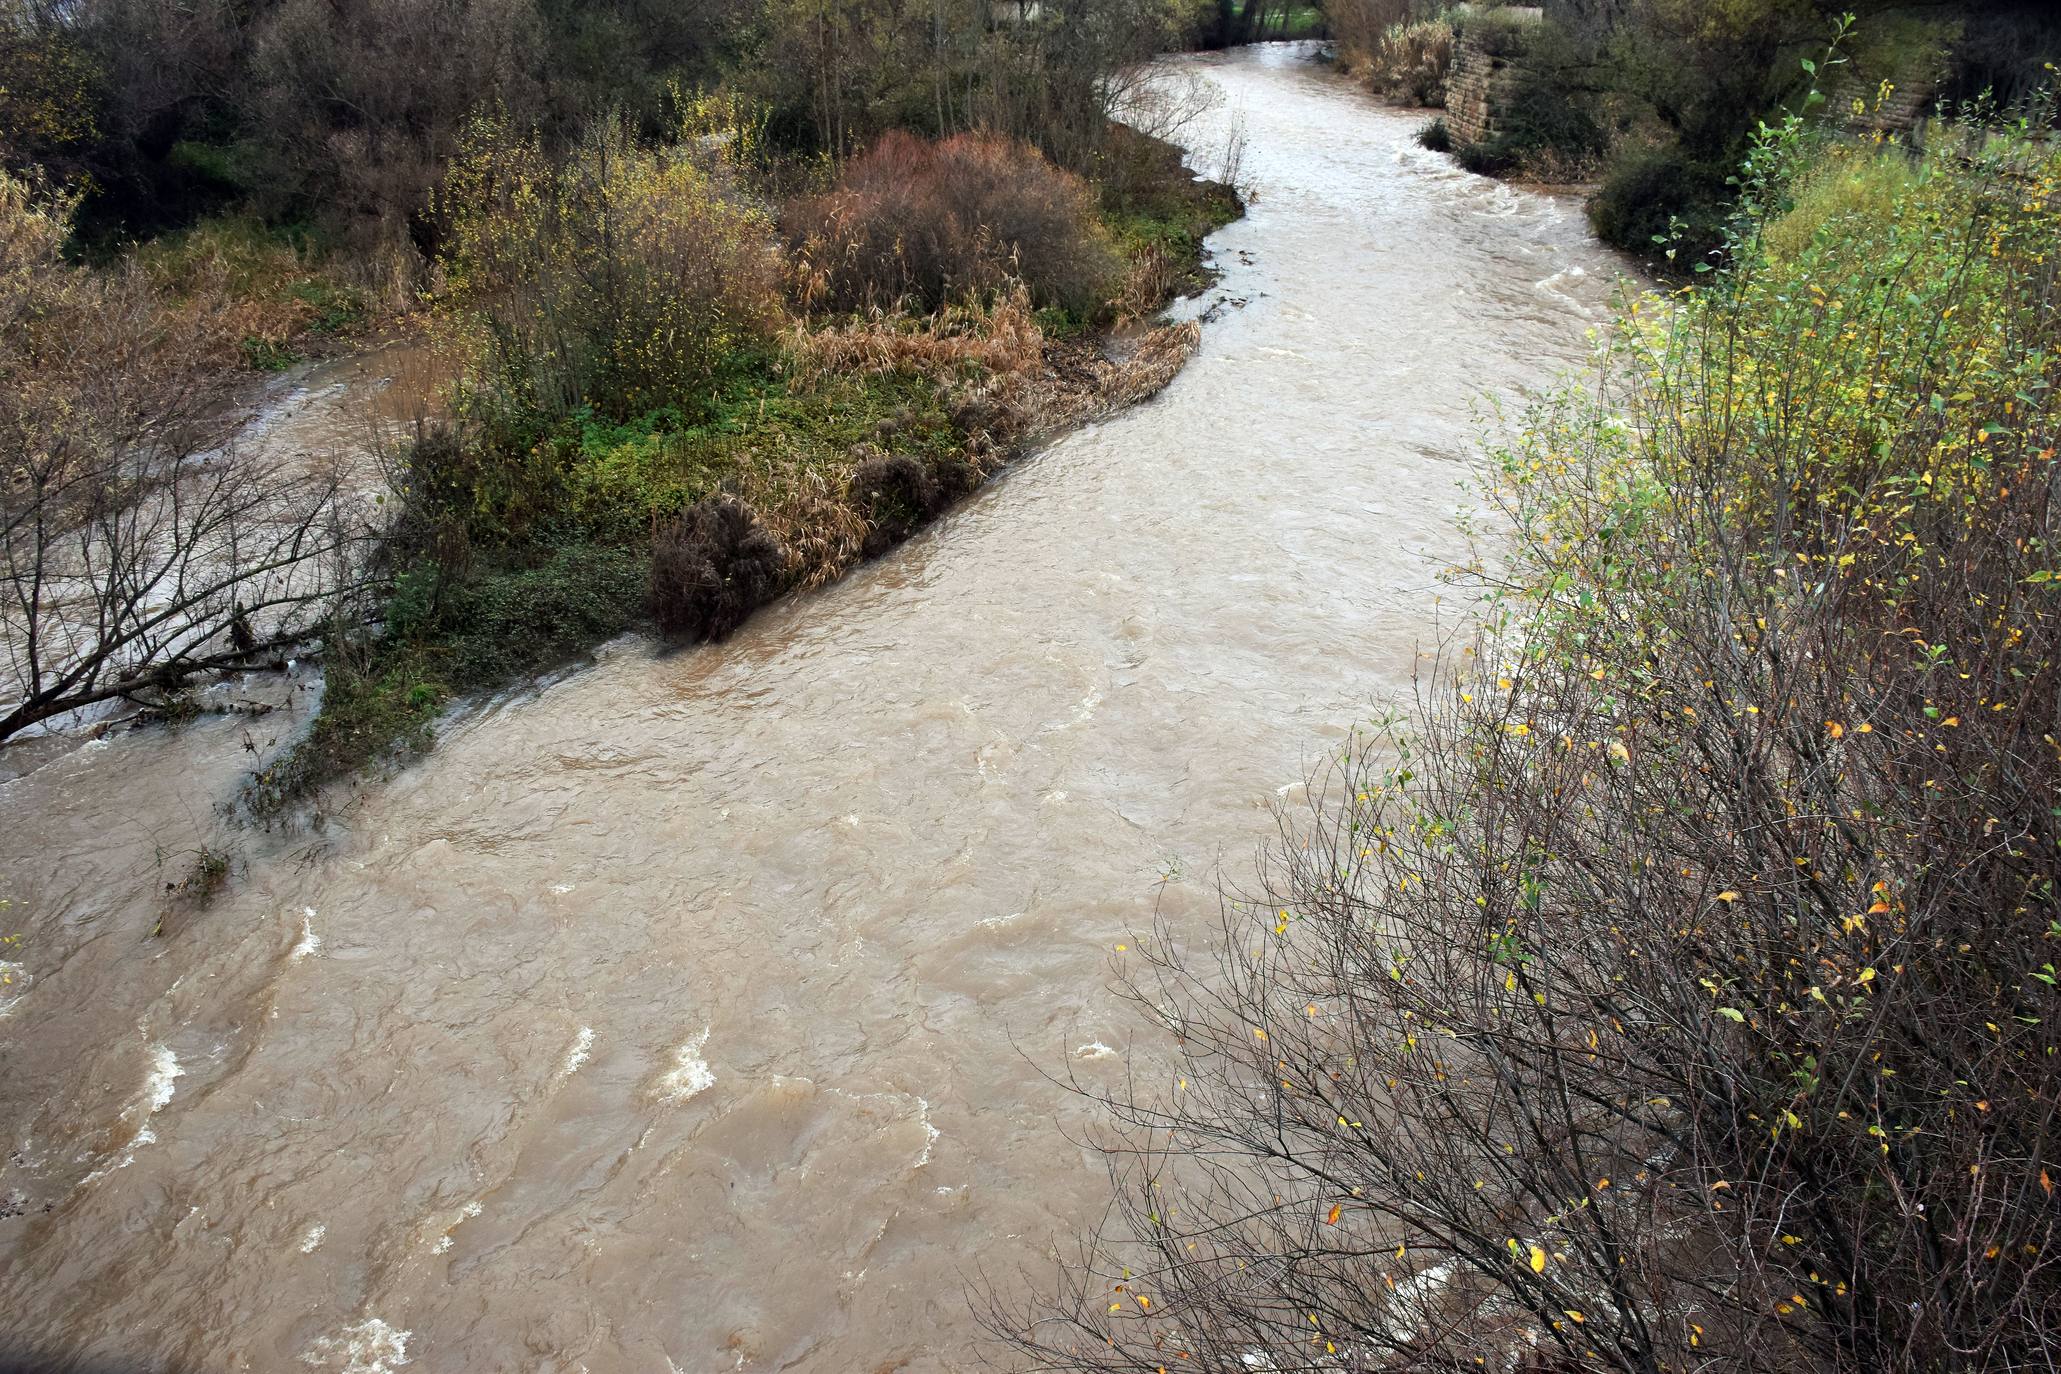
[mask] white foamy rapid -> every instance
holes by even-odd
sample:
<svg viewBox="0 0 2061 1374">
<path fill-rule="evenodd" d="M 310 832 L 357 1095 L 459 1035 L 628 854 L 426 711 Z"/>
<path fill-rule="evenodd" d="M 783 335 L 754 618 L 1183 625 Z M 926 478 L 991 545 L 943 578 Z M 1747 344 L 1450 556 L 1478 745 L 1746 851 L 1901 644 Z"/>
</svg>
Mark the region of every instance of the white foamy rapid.
<svg viewBox="0 0 2061 1374">
<path fill-rule="evenodd" d="M 302 1356 L 302 1362 L 313 1367 L 334 1370 L 341 1374 L 387 1374 L 396 1367 L 409 1364 L 405 1349 L 412 1332 L 395 1328 L 379 1318 L 368 1318 L 344 1328 L 335 1335 L 318 1338 Z"/>
<path fill-rule="evenodd" d="M 174 1094 L 174 1080 L 185 1075 L 175 1053 L 162 1043 L 151 1046 L 152 1065 L 146 1080 L 142 1101 L 146 1115 L 154 1115 L 170 1102 Z"/>
<path fill-rule="evenodd" d="M 0 1018 L 6 1017 L 27 991 L 31 980 L 25 965 L 14 961 L 0 960 Z"/>
<path fill-rule="evenodd" d="M 568 1050 L 561 1065 L 560 1077 L 568 1077 L 577 1071 L 588 1060 L 594 1040 L 594 1032 L 591 1027 L 580 1026 L 572 1045 Z"/>
<path fill-rule="evenodd" d="M 659 1093 L 670 1100 L 683 1101 L 690 1099 L 713 1085 L 716 1079 L 708 1063 L 701 1056 L 713 1028 L 705 1027 L 675 1050 L 675 1065 L 659 1079 Z"/>
<path fill-rule="evenodd" d="M 312 921 L 316 914 L 313 907 L 304 907 L 302 911 L 301 932 L 299 940 L 289 952 L 289 962 L 298 963 L 308 957 L 319 954 L 322 947 L 322 941 L 312 928 Z"/>
</svg>

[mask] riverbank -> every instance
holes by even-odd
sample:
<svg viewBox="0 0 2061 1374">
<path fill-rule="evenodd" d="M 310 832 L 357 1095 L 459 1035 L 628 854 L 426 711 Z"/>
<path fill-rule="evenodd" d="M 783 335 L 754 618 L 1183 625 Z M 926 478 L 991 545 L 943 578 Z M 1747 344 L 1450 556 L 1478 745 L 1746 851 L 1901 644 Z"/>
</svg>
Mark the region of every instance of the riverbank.
<svg viewBox="0 0 2061 1374">
<path fill-rule="evenodd" d="M 1856 134 L 1917 146 L 1928 129 L 1974 108 L 2037 110 L 2061 49 L 2061 23 L 2052 6 L 2024 3 L 1908 5 L 1886 0 L 1799 23 L 1797 14 L 1779 4 L 1743 3 L 1717 13 L 1658 5 L 1543 7 L 1421 4 L 1401 7 L 1372 0 L 1340 0 L 1333 18 L 1341 69 L 1367 88 L 1425 113 L 1428 145 L 1450 153 L 1470 171 L 1524 182 L 1581 187 L 1597 234 L 1665 276 L 1686 277 L 1718 265 L 1738 193 L 1736 174 L 1760 130 L 1800 111 L 1838 122 Z"/>
<path fill-rule="evenodd" d="M 393 465 L 409 511 L 392 536 L 398 569 L 374 634 L 331 638 L 320 709 L 305 735 L 255 773 L 239 801 L 259 821 L 317 803 L 327 785 L 428 750 L 448 705 L 556 668 L 627 630 L 656 628 L 677 642 L 724 636 L 760 603 L 820 587 L 905 541 L 1035 446 L 1159 392 L 1179 369 L 1200 338 L 1197 324 L 1150 322 L 1175 297 L 1211 280 L 1203 239 L 1244 212 L 1235 188 L 1189 173 L 1177 148 L 1122 129 L 1113 141 L 1129 164 L 1122 192 L 1105 193 L 1101 216 L 1123 266 L 1091 322 L 1037 305 L 1021 282 L 923 316 L 890 311 L 790 324 L 770 349 L 744 359 L 688 410 L 669 405 L 614 423 L 584 409 L 530 432 L 515 465 L 479 453 L 497 442 L 476 432 L 419 423 Z M 664 530 L 721 516 L 734 527 L 695 535 L 685 574 L 666 572 Z M 690 610 L 668 623 L 668 575 L 688 577 Z"/>
<path fill-rule="evenodd" d="M 257 715 L 320 699 L 313 725 L 241 789 L 244 814 L 268 821 L 369 765 L 422 751 L 446 705 L 557 667 L 619 632 L 649 624 L 655 602 L 648 543 L 683 511 L 718 497 L 742 501 L 779 548 L 748 602 L 820 586 L 907 538 L 1031 446 L 1161 388 L 1194 344 L 1195 326 L 1153 326 L 1162 306 L 1210 280 L 1202 239 L 1243 210 L 1233 189 L 1191 174 L 1174 147 L 1120 126 L 1110 131 L 1104 181 L 1090 194 L 1060 172 L 1057 195 L 1080 197 L 1089 251 L 1112 259 L 1092 298 L 1047 306 L 1036 271 L 923 313 L 919 301 L 842 313 L 802 308 L 757 344 L 735 348 L 708 384 L 655 393 L 640 406 L 606 415 L 584 401 L 567 413 L 481 419 L 485 377 L 448 293 L 408 297 L 408 312 L 374 316 L 367 295 L 342 284 L 362 272 L 244 222 L 212 223 L 137 250 L 135 264 L 171 308 L 207 315 L 224 344 L 201 374 L 217 392 L 219 450 L 253 471 L 342 466 L 342 487 L 393 512 L 376 529 L 383 548 L 359 555 L 374 577 L 310 639 L 227 663 L 230 671 L 177 673 L 113 712 L 12 742 L 13 774 L 111 729 L 180 722 L 215 710 Z M 745 204 L 787 180 L 794 171 L 779 163 L 728 172 Z M 402 340 L 353 356 L 350 345 L 377 335 Z M 771 237 L 775 224 L 760 216 L 751 232 Z M 294 663 L 286 677 L 250 668 Z M 978 221 L 949 231 L 987 234 Z"/>
</svg>

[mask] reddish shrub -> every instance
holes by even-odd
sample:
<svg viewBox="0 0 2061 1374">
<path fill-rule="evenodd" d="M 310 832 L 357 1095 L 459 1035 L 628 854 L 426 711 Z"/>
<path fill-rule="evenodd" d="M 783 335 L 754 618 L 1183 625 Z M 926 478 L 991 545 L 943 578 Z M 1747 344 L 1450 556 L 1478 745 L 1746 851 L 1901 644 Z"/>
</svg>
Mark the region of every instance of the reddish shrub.
<svg viewBox="0 0 2061 1374">
<path fill-rule="evenodd" d="M 835 309 L 890 308 L 912 302 L 929 311 L 969 294 L 991 291 L 1013 277 L 1025 282 L 1037 304 L 1091 314 L 1101 303 L 1119 271 L 1116 255 L 1099 225 L 1088 186 L 1027 145 L 994 136 L 964 134 L 934 143 L 897 130 L 848 165 L 830 193 L 790 203 L 785 216 L 787 234 L 801 264 L 806 302 Z"/>
</svg>

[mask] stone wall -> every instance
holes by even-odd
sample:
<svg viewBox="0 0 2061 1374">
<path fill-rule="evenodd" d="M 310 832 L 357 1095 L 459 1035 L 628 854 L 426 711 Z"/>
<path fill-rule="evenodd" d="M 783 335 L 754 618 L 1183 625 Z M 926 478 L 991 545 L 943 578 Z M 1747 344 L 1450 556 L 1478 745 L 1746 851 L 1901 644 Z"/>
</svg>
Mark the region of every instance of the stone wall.
<svg viewBox="0 0 2061 1374">
<path fill-rule="evenodd" d="M 1458 38 L 1452 57 L 1445 90 L 1446 124 L 1454 142 L 1461 145 L 1483 143 L 1497 132 L 1499 118 L 1520 75 L 1522 41 L 1512 44 L 1511 26 L 1537 25 L 1544 16 L 1539 6 L 1504 6 L 1485 18 L 1464 2 L 1457 9 Z M 1470 20 L 1477 18 L 1502 30 L 1500 40 L 1492 46 L 1483 42 L 1480 29 L 1470 33 Z"/>
<path fill-rule="evenodd" d="M 1508 58 L 1490 55 L 1480 44 L 1463 36 L 1456 45 L 1446 83 L 1444 119 L 1455 145 L 1482 143 L 1496 133 L 1497 117 L 1515 83 L 1519 71 Z"/>
</svg>

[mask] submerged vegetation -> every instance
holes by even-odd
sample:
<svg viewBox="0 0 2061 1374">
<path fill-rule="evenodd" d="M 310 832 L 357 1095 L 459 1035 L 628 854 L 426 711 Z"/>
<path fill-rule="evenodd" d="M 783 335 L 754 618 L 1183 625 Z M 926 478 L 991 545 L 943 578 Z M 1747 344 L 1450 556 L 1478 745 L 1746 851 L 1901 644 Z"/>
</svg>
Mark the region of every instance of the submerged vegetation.
<svg viewBox="0 0 2061 1374">
<path fill-rule="evenodd" d="M 1173 1034 L 1167 1076 L 1108 1097 L 1121 1219 L 1031 1312 L 996 1309 L 993 1327 L 1047 1369 L 2013 1370 L 2045 1367 L 2061 1312 L 2054 1190 L 2061 838 L 2061 578 L 2054 539 L 2061 342 L 2061 156 L 2036 110 L 2029 122 L 1942 129 L 1924 153 L 1789 121 L 1752 145 L 1721 267 L 1667 298 L 1630 301 L 1589 383 L 1539 405 L 1492 467 L 1504 523 L 1464 582 L 1481 594 L 1478 626 L 1448 647 L 1412 718 L 1342 749 L 1315 811 L 1287 827 L 1260 891 L 1230 903 L 1213 959 L 1169 929 L 1134 945 L 1122 973 L 1142 1011 Z"/>
</svg>

